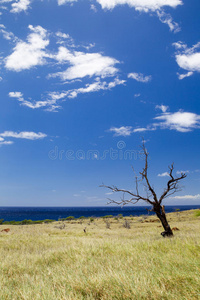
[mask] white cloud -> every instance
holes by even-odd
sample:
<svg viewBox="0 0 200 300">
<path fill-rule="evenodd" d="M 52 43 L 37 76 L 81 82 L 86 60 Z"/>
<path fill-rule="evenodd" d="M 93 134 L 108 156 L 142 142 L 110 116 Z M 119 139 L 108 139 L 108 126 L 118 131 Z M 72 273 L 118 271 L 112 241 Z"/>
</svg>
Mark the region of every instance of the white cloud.
<svg viewBox="0 0 200 300">
<path fill-rule="evenodd" d="M 26 11 L 30 6 L 31 1 L 29 0 L 19 0 L 18 2 L 12 3 L 12 7 L 11 12 L 14 13 L 19 13 L 23 11 Z"/>
<path fill-rule="evenodd" d="M 153 119 L 157 121 L 144 127 L 135 128 L 131 130 L 129 135 L 132 133 L 142 132 L 149 131 L 154 131 L 160 129 L 164 130 L 165 129 L 174 130 L 185 133 L 185 132 L 189 132 L 195 129 L 200 129 L 200 115 L 194 114 L 196 113 L 186 112 L 179 110 L 180 111 L 174 113 L 168 112 L 164 112 L 166 108 L 166 107 L 162 108 L 163 112 L 163 113 Z"/>
<path fill-rule="evenodd" d="M 8 97 L 15 98 L 19 101 L 21 105 L 28 107 L 32 109 L 42 108 L 46 108 L 47 112 L 48 111 L 56 112 L 60 107 L 57 103 L 58 98 L 57 100 L 52 94 L 52 97 L 49 93 L 50 97 L 49 99 L 37 101 L 25 100 L 22 93 L 20 92 L 10 92 Z M 66 93 L 63 95 L 66 96 Z"/>
<path fill-rule="evenodd" d="M 158 177 L 169 177 L 169 173 L 167 172 L 163 172 L 165 173 L 158 174 Z"/>
<path fill-rule="evenodd" d="M 164 105 L 156 105 L 156 107 L 154 108 L 159 109 L 164 113 L 169 109 L 169 107 Z"/>
<path fill-rule="evenodd" d="M 0 146 L 3 145 L 9 145 L 13 143 L 12 141 L 5 141 L 4 138 L 3 139 L 0 135 Z"/>
<path fill-rule="evenodd" d="M 48 63 L 47 58 L 48 58 L 57 62 L 53 65 L 64 71 L 61 71 L 47 76 L 50 78 L 60 77 L 62 81 L 66 84 L 74 83 L 75 81 L 82 83 L 83 79 L 88 81 L 88 83 L 74 89 L 70 89 L 60 92 L 49 92 L 45 95 L 41 95 L 41 100 L 25 99 L 22 93 L 18 91 L 12 91 L 8 94 L 11 98 L 15 98 L 21 105 L 28 107 L 32 109 L 43 108 L 49 111 L 56 111 L 61 107 L 58 103 L 58 101 L 65 101 L 65 98 L 74 98 L 81 94 L 93 92 L 97 92 L 101 90 L 109 90 L 119 85 L 125 84 L 126 80 L 118 79 L 118 68 L 115 66 L 120 62 L 113 57 L 106 56 L 101 53 L 90 53 L 71 50 L 70 45 L 69 47 L 59 46 L 57 53 L 47 52 L 46 48 L 49 44 L 48 34 L 46 30 L 40 26 L 34 27 L 30 25 L 28 28 L 32 31 L 27 37 L 27 42 L 18 40 L 12 54 L 5 58 L 5 64 L 6 68 L 17 72 Z M 71 44 L 72 38 L 67 34 L 59 31 L 50 35 L 63 43 L 67 40 L 69 40 Z M 96 45 L 91 43 L 87 47 L 81 46 L 88 49 L 93 47 Z M 4 24 L 0 28 L 0 29 L 4 30 Z M 92 78 L 93 82 L 89 79 Z"/>
<path fill-rule="evenodd" d="M 2 141 L 1 143 L 0 141 L 0 146 L 3 145 L 10 145 L 14 143 L 11 141 Z"/>
<path fill-rule="evenodd" d="M 140 128 L 135 128 L 132 132 L 136 133 L 137 132 L 143 132 L 151 130 L 150 128 L 140 127 L 142 128 L 138 127 Z"/>
<path fill-rule="evenodd" d="M 77 0 L 58 0 L 58 5 L 63 5 L 67 3 L 69 3 L 74 4 L 72 3 L 77 2 Z"/>
<path fill-rule="evenodd" d="M 187 77 L 192 76 L 194 72 L 200 72 L 200 42 L 197 43 L 197 44 L 190 48 L 187 47 L 187 45 L 181 42 L 177 42 L 173 44 L 177 50 L 176 55 L 175 54 L 176 61 L 180 68 L 185 69 L 183 70 L 189 71 L 185 74 L 179 74 L 178 72 L 178 76 L 180 80 Z"/>
<path fill-rule="evenodd" d="M 134 97 L 137 98 L 141 96 L 141 94 L 139 92 L 138 94 L 134 94 Z"/>
<path fill-rule="evenodd" d="M 2 132 L 4 133 L 0 133 L 0 137 L 6 138 L 9 137 L 23 139 L 33 140 L 42 139 L 46 137 L 47 137 L 47 135 L 43 133 L 39 132 L 40 133 L 31 132 L 23 131 L 25 132 L 20 132 L 6 131 Z"/>
<path fill-rule="evenodd" d="M 0 0 L 0 4 L 9 3 L 13 1 L 14 0 Z M 3 9 L 6 9 L 8 8 L 5 8 L 3 5 Z"/>
<path fill-rule="evenodd" d="M 90 9 L 94 11 L 95 12 L 97 12 L 97 9 L 95 5 L 93 4 L 91 4 Z"/>
<path fill-rule="evenodd" d="M 179 32 L 181 29 L 179 25 L 177 24 L 179 23 L 174 22 L 170 14 L 166 14 L 163 10 L 159 11 L 158 9 L 157 13 L 159 20 L 163 23 L 168 25 L 170 29 L 170 31 L 174 32 L 175 33 Z"/>
<path fill-rule="evenodd" d="M 18 40 L 12 32 L 7 31 L 5 26 L 2 24 L 0 24 L 0 31 L 2 34 L 4 39 L 15 42 L 16 41 Z"/>
<path fill-rule="evenodd" d="M 182 171 L 177 171 L 176 173 L 177 175 L 186 174 L 188 173 L 189 175 L 190 171 L 188 170 L 184 171 L 180 170 Z"/>
<path fill-rule="evenodd" d="M 23 101 L 23 94 L 20 92 L 10 92 L 9 95 L 9 97 L 17 98 L 19 101 Z"/>
<path fill-rule="evenodd" d="M 144 74 L 138 73 L 129 73 L 128 76 L 128 78 L 130 78 L 134 79 L 139 82 L 147 83 L 147 82 L 151 81 L 152 77 L 151 75 L 147 76 L 142 75 Z"/>
<path fill-rule="evenodd" d="M 115 6 L 120 5 L 124 5 L 126 4 L 130 6 L 130 7 L 134 7 L 137 10 L 146 12 L 150 11 L 154 11 L 159 10 L 164 7 L 167 6 L 174 8 L 175 8 L 179 5 L 181 5 L 183 4 L 182 0 L 137 0 L 97 0 L 97 2 L 101 5 L 103 9 L 113 9 Z"/>
<path fill-rule="evenodd" d="M 31 68 L 38 65 L 42 65 L 45 64 L 45 57 L 48 57 L 48 54 L 44 51 L 47 46 L 48 46 L 49 42 L 47 38 L 47 33 L 45 29 L 40 26 L 33 27 L 32 25 L 29 25 L 29 29 L 33 32 L 32 33 L 28 35 L 27 40 L 29 42 L 22 42 L 24 41 L 17 42 L 17 43 L 12 54 L 8 56 L 5 60 L 5 65 L 7 69 L 19 72 L 20 71 Z"/>
<path fill-rule="evenodd" d="M 84 87 L 69 90 L 60 92 L 51 92 L 46 96 L 46 100 L 35 101 L 29 100 L 25 100 L 22 93 L 20 92 L 11 92 L 9 93 L 9 97 L 17 99 L 20 103 L 22 105 L 28 107 L 32 109 L 45 108 L 45 110 L 53 112 L 57 112 L 61 107 L 58 103 L 61 99 L 63 102 L 65 98 L 71 98 L 69 99 L 75 98 L 80 94 L 95 92 L 97 92 L 101 90 L 109 90 L 115 87 L 115 86 L 125 84 L 125 80 L 120 80 L 116 78 L 112 81 L 108 82 L 104 81 L 102 83 L 98 77 L 95 82 L 90 84 L 86 84 L 86 86 Z"/>
<path fill-rule="evenodd" d="M 200 115 L 198 115 L 194 113 L 179 111 L 178 112 L 172 113 L 164 113 L 161 115 L 155 118 L 155 120 L 162 121 L 159 123 L 155 123 L 154 126 L 159 127 L 162 129 L 166 129 L 175 130 L 181 132 L 188 132 L 194 129 L 200 128 Z"/>
<path fill-rule="evenodd" d="M 196 194 L 198 195 L 187 195 L 179 196 L 169 197 L 172 199 L 178 199 L 183 200 L 181 199 L 188 200 L 200 200 L 200 194 Z"/>
<path fill-rule="evenodd" d="M 63 80 L 73 80 L 79 78 L 83 78 L 87 76 L 91 77 L 94 76 L 99 76 L 103 77 L 114 76 L 119 70 L 114 66 L 120 62 L 113 58 L 106 56 L 101 55 L 103 54 L 97 53 L 88 53 L 80 52 L 76 51 L 72 52 L 68 49 L 64 47 L 59 47 L 58 53 L 55 57 L 59 63 L 67 63 L 71 66 L 64 71 L 60 72 L 50 75 L 51 77 L 55 77 L 59 76 Z"/>
<path fill-rule="evenodd" d="M 4 80 L 2 79 L 4 78 L 0 77 L 0 81 Z"/>
<path fill-rule="evenodd" d="M 177 73 L 179 79 L 181 80 L 187 77 L 189 77 L 193 75 L 193 72 L 189 72 L 185 74 L 181 74 Z"/>
<path fill-rule="evenodd" d="M 177 32 L 180 31 L 180 27 L 177 23 L 173 21 L 172 17 L 168 14 L 165 13 L 163 9 L 166 7 L 176 8 L 178 6 L 183 4 L 182 0 L 108 0 L 95 0 L 101 5 L 102 9 L 106 9 L 111 10 L 115 8 L 116 6 L 121 5 L 127 5 L 130 7 L 135 8 L 135 10 L 144 12 L 146 13 L 151 12 L 155 12 L 158 16 L 160 21 L 168 25 L 171 31 Z"/>
<path fill-rule="evenodd" d="M 66 34 L 61 32 L 57 32 L 56 35 L 57 37 L 61 38 L 66 39 L 70 38 L 69 34 Z"/>
<path fill-rule="evenodd" d="M 194 53 L 192 54 L 188 54 L 176 55 L 176 60 L 179 66 L 184 69 L 187 70 L 191 70 L 189 71 L 193 72 L 197 71 L 200 72 L 200 53 Z"/>
<path fill-rule="evenodd" d="M 43 133 L 39 132 L 40 133 L 30 132 L 20 132 L 6 131 L 2 132 L 4 133 L 0 133 L 0 146 L 5 145 L 10 145 L 14 143 L 14 142 L 9 140 L 5 140 L 5 138 L 11 138 L 24 139 L 33 140 L 42 139 L 46 137 L 47 137 L 47 135 Z"/>
<path fill-rule="evenodd" d="M 96 92 L 102 90 L 108 90 L 115 87 L 115 86 L 120 85 L 125 83 L 125 80 L 120 80 L 116 78 L 114 81 L 107 83 L 109 82 L 105 82 L 107 81 L 101 82 L 98 78 L 97 81 L 91 84 L 87 84 L 86 87 L 82 88 L 76 89 L 69 91 L 68 96 L 69 98 L 73 98 L 77 97 L 78 94 L 83 93 L 83 94 L 85 93 Z"/>
<path fill-rule="evenodd" d="M 114 132 L 114 136 L 122 136 L 127 137 L 125 136 L 130 136 L 132 132 L 132 127 L 130 126 L 122 126 L 118 128 L 116 127 L 111 127 L 109 130 L 110 132 Z"/>
</svg>

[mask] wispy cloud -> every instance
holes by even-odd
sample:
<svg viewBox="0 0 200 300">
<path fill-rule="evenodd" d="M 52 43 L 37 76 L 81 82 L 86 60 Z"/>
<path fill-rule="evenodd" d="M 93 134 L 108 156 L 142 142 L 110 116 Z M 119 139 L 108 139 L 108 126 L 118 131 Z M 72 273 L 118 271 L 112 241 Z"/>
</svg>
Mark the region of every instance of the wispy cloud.
<svg viewBox="0 0 200 300">
<path fill-rule="evenodd" d="M 37 101 L 29 99 L 30 100 L 25 100 L 22 93 L 20 92 L 10 92 L 9 95 L 9 97 L 17 99 L 20 103 L 22 105 L 32 109 L 44 108 L 48 111 L 52 111 L 56 112 L 60 107 L 61 109 L 60 105 L 57 104 L 57 101 L 60 99 L 53 94 L 48 97 L 48 95 L 46 100 L 41 100 Z M 65 92 L 60 98 L 66 96 Z"/>
<path fill-rule="evenodd" d="M 157 10 L 157 15 L 159 19 L 162 23 L 167 24 L 169 26 L 170 30 L 171 31 L 175 33 L 179 32 L 181 29 L 179 25 L 179 24 L 174 21 L 173 20 L 170 14 L 165 13 L 163 10 Z"/>
<path fill-rule="evenodd" d="M 179 112 L 164 112 L 160 115 L 154 118 L 157 122 L 152 122 L 154 123 L 150 124 L 145 127 L 140 127 L 134 128 L 131 126 L 124 126 L 117 128 L 118 127 L 113 127 L 108 131 L 114 132 L 116 137 L 117 136 L 129 136 L 133 133 L 139 133 L 149 131 L 155 131 L 159 129 L 165 130 L 163 129 L 173 130 L 184 133 L 189 132 L 195 129 L 200 129 L 200 115 L 198 115 L 194 113 L 189 112 L 185 112 L 181 110 L 177 111 Z"/>
<path fill-rule="evenodd" d="M 193 75 L 193 72 L 190 71 L 185 74 L 181 74 L 177 73 L 179 79 L 181 80 L 185 78 L 189 77 Z"/>
<path fill-rule="evenodd" d="M 95 12 L 97 12 L 97 9 L 95 5 L 93 4 L 91 4 L 90 9 L 94 11 Z"/>
<path fill-rule="evenodd" d="M 132 132 L 133 128 L 130 126 L 123 126 L 119 127 L 111 127 L 109 130 L 109 131 L 114 133 L 114 136 L 122 136 L 127 137 L 125 136 L 130 136 L 133 131 Z"/>
<path fill-rule="evenodd" d="M 75 2 L 79 1 L 77 0 L 58 0 L 58 5 L 62 5 L 67 3 L 72 4 Z"/>
<path fill-rule="evenodd" d="M 4 138 L 0 137 L 0 146 L 3 145 L 10 145 L 14 143 L 11 141 L 5 141 Z"/>
<path fill-rule="evenodd" d="M 200 115 L 198 115 L 194 113 L 189 112 L 185 112 L 181 110 L 178 111 L 178 112 L 171 113 L 173 112 L 164 112 L 160 115 L 154 118 L 157 122 L 150 124 L 145 128 L 141 128 L 144 130 L 141 130 L 141 131 L 148 131 L 152 130 L 163 129 L 175 130 L 179 132 L 187 132 L 191 131 L 195 129 L 199 129 L 200 127 Z M 140 131 L 137 129 L 134 132 Z"/>
<path fill-rule="evenodd" d="M 95 92 L 102 90 L 108 90 L 115 87 L 115 86 L 119 85 L 123 85 L 125 82 L 125 80 L 119 80 L 117 77 L 114 81 L 110 81 L 110 82 L 103 81 L 103 82 L 98 79 L 94 83 L 90 84 L 87 84 L 86 87 L 82 88 L 76 89 L 69 91 L 68 96 L 68 98 L 73 98 L 77 97 L 78 94 L 82 94 L 86 93 Z"/>
<path fill-rule="evenodd" d="M 2 132 L 4 133 L 0 133 L 0 146 L 3 145 L 10 145 L 14 143 L 10 138 L 19 139 L 35 140 L 42 139 L 43 139 L 48 136 L 47 135 L 43 133 L 39 132 L 39 133 L 24 131 L 21 132 L 7 131 Z M 9 140 L 5 140 L 8 138 L 9 138 Z"/>
<path fill-rule="evenodd" d="M 167 172 L 163 172 L 165 173 L 158 174 L 158 177 L 169 177 L 169 173 Z"/>
<path fill-rule="evenodd" d="M 184 171 L 180 170 L 182 171 L 177 171 L 176 174 L 178 175 L 185 174 L 189 174 L 191 172 L 188 170 Z"/>
<path fill-rule="evenodd" d="M 151 81 L 152 77 L 151 75 L 146 76 L 141 73 L 130 73 L 128 74 L 128 78 L 129 78 L 133 79 L 139 82 L 146 83 L 150 81 Z"/>
<path fill-rule="evenodd" d="M 144 1 L 136 0 L 106 0 L 95 0 L 101 5 L 102 9 L 106 9 L 111 10 L 115 8 L 116 6 L 121 5 L 127 5 L 130 7 L 135 8 L 135 10 L 146 13 L 153 12 L 157 14 L 161 22 L 166 24 L 169 26 L 170 30 L 176 32 L 180 31 L 180 29 L 179 25 L 175 22 L 173 20 L 170 14 L 166 14 L 164 10 L 165 7 L 177 8 L 176 7 L 183 4 L 182 0 L 142 0 Z"/>
<path fill-rule="evenodd" d="M 164 113 L 166 113 L 166 111 L 170 108 L 168 106 L 162 105 L 155 105 L 157 106 L 154 108 L 159 109 Z"/>
<path fill-rule="evenodd" d="M 0 137 L 6 138 L 8 137 L 20 139 L 24 139 L 33 140 L 42 139 L 46 137 L 47 137 L 47 135 L 43 133 L 39 132 L 39 133 L 23 131 L 23 132 L 6 131 L 2 132 L 4 133 L 0 133 Z"/>
<path fill-rule="evenodd" d="M 60 92 L 50 92 L 44 97 L 47 99 L 37 101 L 29 99 L 30 100 L 25 100 L 23 94 L 20 92 L 11 92 L 9 93 L 9 97 L 13 98 L 19 101 L 21 105 L 25 106 L 32 109 L 36 109 L 43 108 L 48 111 L 55 112 L 57 112 L 61 107 L 62 106 L 58 103 L 67 99 L 71 99 L 75 98 L 80 94 L 90 93 L 94 92 L 98 92 L 101 90 L 110 90 L 118 85 L 124 85 L 126 81 L 116 78 L 112 81 L 101 81 L 100 78 L 97 78 L 96 81 L 90 84 L 87 84 L 83 87 Z"/>
<path fill-rule="evenodd" d="M 179 196 L 169 197 L 172 199 L 187 200 L 200 200 L 200 194 L 195 194 L 197 195 L 187 195 Z"/>
<path fill-rule="evenodd" d="M 1 24 L 0 25 L 0 32 L 3 36 L 3 38 L 9 41 L 11 41 L 16 42 L 18 39 L 14 34 L 6 29 L 5 25 Z"/>
<path fill-rule="evenodd" d="M 148 127 L 140 127 L 133 129 L 132 133 L 133 132 L 134 133 L 140 132 L 151 131 L 155 130 L 155 128 L 150 126 L 146 126 Z"/>
</svg>

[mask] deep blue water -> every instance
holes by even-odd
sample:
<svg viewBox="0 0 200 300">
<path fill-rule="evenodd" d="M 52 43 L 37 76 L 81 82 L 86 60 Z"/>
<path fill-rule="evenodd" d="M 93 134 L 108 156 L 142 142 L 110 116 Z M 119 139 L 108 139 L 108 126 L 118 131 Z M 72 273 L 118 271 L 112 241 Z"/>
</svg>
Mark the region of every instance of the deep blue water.
<svg viewBox="0 0 200 300">
<path fill-rule="evenodd" d="M 65 218 L 69 216 L 73 216 L 77 218 L 81 216 L 90 217 L 99 217 L 107 215 L 111 215 L 116 216 L 119 214 L 123 214 L 123 216 L 127 216 L 131 215 L 136 216 L 148 214 L 146 209 L 151 207 L 137 206 L 126 206 L 122 208 L 118 206 L 107 206 L 105 207 L 0 207 L 0 219 L 4 219 L 4 221 L 21 221 L 26 219 L 37 220 L 51 219 L 56 220 L 60 218 Z M 200 206 L 194 205 L 180 206 L 165 206 L 166 212 L 173 212 L 177 209 L 182 210 L 180 211 L 200 208 Z"/>
</svg>

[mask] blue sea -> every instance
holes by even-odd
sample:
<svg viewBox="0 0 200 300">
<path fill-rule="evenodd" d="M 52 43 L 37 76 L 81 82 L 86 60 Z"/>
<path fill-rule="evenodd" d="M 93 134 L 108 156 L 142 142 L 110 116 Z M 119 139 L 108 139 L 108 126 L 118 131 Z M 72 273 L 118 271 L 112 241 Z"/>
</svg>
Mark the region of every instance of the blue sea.
<svg viewBox="0 0 200 300">
<path fill-rule="evenodd" d="M 78 218 L 82 216 L 87 217 L 100 217 L 104 216 L 109 215 L 117 216 L 119 214 L 123 214 L 123 216 L 128 216 L 132 215 L 135 216 L 144 215 L 148 214 L 147 209 L 151 208 L 147 206 L 127 206 L 123 207 L 115 206 L 106 206 L 104 207 L 0 207 L 0 219 L 4 219 L 4 221 L 21 221 L 26 219 L 28 220 L 30 219 L 34 221 L 39 220 L 51 219 L 56 220 L 70 216 L 75 216 L 73 217 Z M 188 205 L 186 206 L 165 206 L 166 212 L 175 212 L 177 208 L 181 210 L 180 211 L 200 208 L 200 205 Z M 150 214 L 153 214 L 152 211 Z"/>
</svg>

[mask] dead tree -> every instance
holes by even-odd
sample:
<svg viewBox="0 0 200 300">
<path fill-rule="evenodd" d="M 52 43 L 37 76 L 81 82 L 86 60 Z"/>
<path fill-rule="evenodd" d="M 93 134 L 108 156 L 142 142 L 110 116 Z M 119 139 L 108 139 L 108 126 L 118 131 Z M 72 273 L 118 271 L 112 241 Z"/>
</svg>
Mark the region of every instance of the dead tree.
<svg viewBox="0 0 200 300">
<path fill-rule="evenodd" d="M 101 185 L 101 186 L 109 189 L 113 192 L 120 192 L 124 194 L 120 201 L 117 201 L 110 199 L 108 204 L 112 203 L 117 204 L 123 206 L 130 203 L 135 204 L 139 202 L 140 200 L 144 201 L 152 206 L 151 211 L 154 211 L 160 220 L 165 231 L 160 234 L 164 237 L 167 236 L 169 237 L 174 235 L 167 220 L 165 212 L 164 205 L 162 205 L 163 200 L 175 193 L 181 190 L 178 184 L 180 180 L 184 179 L 187 175 L 185 173 L 181 173 L 180 177 L 173 177 L 174 163 L 169 167 L 169 174 L 168 172 L 170 178 L 167 183 L 167 186 L 160 197 L 158 197 L 153 187 L 150 183 L 148 177 L 148 157 L 149 153 L 148 153 L 143 141 L 142 150 L 144 155 L 145 165 L 143 169 L 139 174 L 141 175 L 141 180 L 144 184 L 146 188 L 146 196 L 142 196 L 139 192 L 138 177 L 139 176 L 135 175 L 136 191 L 135 193 L 131 191 L 123 189 L 119 189 L 118 187 L 114 186 Z M 125 199 L 125 196 L 129 196 L 129 199 Z"/>
</svg>

